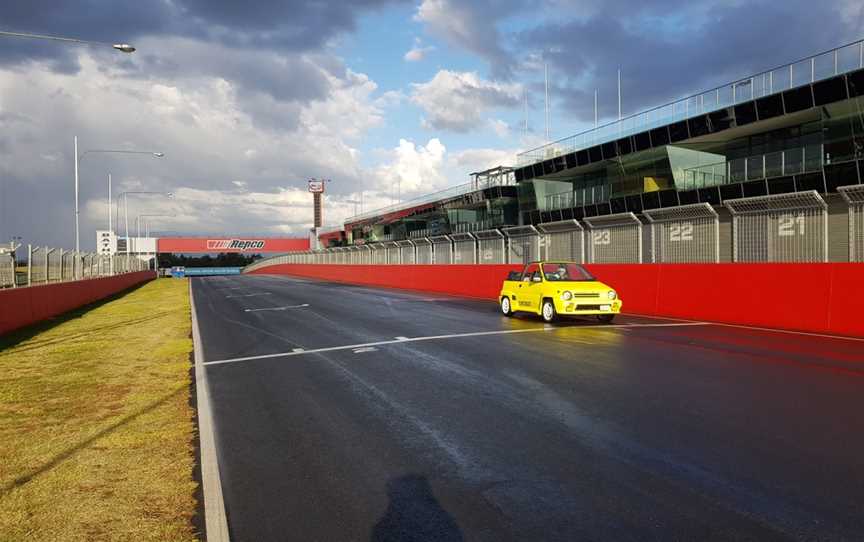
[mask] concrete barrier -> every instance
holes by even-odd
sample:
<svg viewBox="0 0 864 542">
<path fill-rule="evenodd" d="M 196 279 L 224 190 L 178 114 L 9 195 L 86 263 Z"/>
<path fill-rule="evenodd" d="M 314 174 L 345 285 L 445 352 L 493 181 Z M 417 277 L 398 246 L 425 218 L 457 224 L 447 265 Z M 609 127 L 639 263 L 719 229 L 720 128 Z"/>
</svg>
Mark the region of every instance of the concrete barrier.
<svg viewBox="0 0 864 542">
<path fill-rule="evenodd" d="M 155 278 L 156 274 L 151 270 L 115 276 L 13 289 L 0 290 L 0 335 L 59 315 L 118 293 L 131 287 Z"/>
<path fill-rule="evenodd" d="M 585 265 L 594 275 L 617 290 L 624 302 L 624 313 L 667 317 L 809 332 L 864 337 L 864 263 L 831 263 L 827 264 L 619 264 Z M 252 274 L 280 274 L 354 284 L 430 292 L 494 300 L 498 295 L 502 281 L 509 271 L 521 269 L 522 265 L 367 265 L 281 264 L 258 269 Z"/>
</svg>

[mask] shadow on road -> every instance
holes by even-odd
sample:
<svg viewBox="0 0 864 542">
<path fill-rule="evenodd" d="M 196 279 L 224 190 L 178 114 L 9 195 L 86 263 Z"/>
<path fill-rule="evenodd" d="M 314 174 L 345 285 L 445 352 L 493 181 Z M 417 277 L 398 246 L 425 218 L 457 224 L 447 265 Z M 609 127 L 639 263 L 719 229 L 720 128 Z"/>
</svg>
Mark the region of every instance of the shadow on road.
<svg viewBox="0 0 864 542">
<path fill-rule="evenodd" d="M 463 542 L 462 533 L 449 513 L 442 508 L 433 494 L 426 476 L 408 475 L 388 481 L 388 507 L 383 517 L 375 524 L 370 538 L 370 542 L 429 542 L 433 541 L 446 542 Z"/>
</svg>

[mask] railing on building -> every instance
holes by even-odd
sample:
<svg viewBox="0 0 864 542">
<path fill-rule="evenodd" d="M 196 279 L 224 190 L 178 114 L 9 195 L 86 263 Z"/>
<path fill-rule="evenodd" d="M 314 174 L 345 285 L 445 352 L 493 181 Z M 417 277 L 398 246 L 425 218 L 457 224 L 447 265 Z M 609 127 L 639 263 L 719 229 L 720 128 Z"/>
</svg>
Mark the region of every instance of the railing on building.
<svg viewBox="0 0 864 542">
<path fill-rule="evenodd" d="M 650 225 L 651 245 L 651 258 L 653 263 L 719 263 L 719 216 L 709 203 L 699 203 L 674 207 L 642 211 Z"/>
<path fill-rule="evenodd" d="M 554 210 L 591 205 L 601 203 L 608 202 L 611 197 L 611 187 L 609 184 L 578 188 L 564 192 L 550 194 L 545 197 L 546 208 L 540 210 Z"/>
<path fill-rule="evenodd" d="M 828 221 L 827 205 L 817 191 L 807 191 L 795 193 L 744 198 L 724 201 L 724 205 L 733 214 L 733 262 L 828 262 Z"/>
<path fill-rule="evenodd" d="M 693 167 L 684 170 L 684 188 L 689 189 L 792 175 L 821 171 L 824 166 L 829 163 L 830 157 L 825 157 L 823 144 L 815 144 L 807 146 L 734 159 L 727 161 Z"/>
<path fill-rule="evenodd" d="M 853 71 L 864 67 L 864 39 L 831 50 L 694 95 L 594 128 L 524 152 L 517 156 L 517 165 L 521 166 L 552 158 L 615 140 L 648 130 L 691 118 L 744 102 Z"/>
<path fill-rule="evenodd" d="M 849 206 L 848 214 L 849 226 L 849 260 L 852 262 L 864 262 L 864 185 L 855 185 L 853 186 L 845 186 L 838 189 L 840 193 Z"/>
</svg>

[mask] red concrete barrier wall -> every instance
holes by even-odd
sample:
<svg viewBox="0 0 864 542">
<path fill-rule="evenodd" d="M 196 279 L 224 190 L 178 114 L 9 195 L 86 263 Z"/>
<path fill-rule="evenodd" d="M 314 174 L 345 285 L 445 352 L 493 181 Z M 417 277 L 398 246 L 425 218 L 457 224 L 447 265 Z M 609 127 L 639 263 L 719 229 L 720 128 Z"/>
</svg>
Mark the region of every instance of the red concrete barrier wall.
<svg viewBox="0 0 864 542">
<path fill-rule="evenodd" d="M 864 337 L 864 264 L 598 264 L 585 266 L 599 279 L 617 290 L 624 303 L 624 313 L 668 317 L 810 332 Z M 523 267 L 518 265 L 332 265 L 280 264 L 256 270 L 255 274 L 281 274 L 363 285 L 413 290 L 488 299 L 495 299 L 508 272 Z"/>
<path fill-rule="evenodd" d="M 69 311 L 105 298 L 141 283 L 154 279 L 156 276 L 154 271 L 144 271 L 111 277 L 99 278 L 78 281 L 4 290 L 0 291 L 0 335 L 59 315 Z"/>
</svg>

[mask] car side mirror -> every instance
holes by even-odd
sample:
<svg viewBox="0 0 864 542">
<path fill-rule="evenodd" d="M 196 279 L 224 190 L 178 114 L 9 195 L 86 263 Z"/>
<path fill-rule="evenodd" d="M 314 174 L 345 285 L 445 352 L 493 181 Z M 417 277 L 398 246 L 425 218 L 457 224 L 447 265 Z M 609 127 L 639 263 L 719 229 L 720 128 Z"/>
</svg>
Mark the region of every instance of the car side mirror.
<svg viewBox="0 0 864 542">
<path fill-rule="evenodd" d="M 542 282 L 542 278 L 539 276 L 536 276 L 532 277 L 532 282 Z"/>
</svg>

